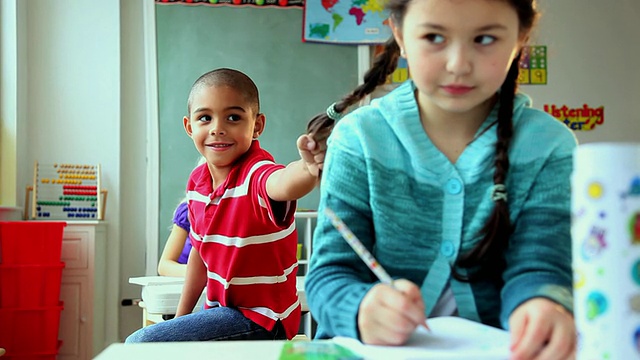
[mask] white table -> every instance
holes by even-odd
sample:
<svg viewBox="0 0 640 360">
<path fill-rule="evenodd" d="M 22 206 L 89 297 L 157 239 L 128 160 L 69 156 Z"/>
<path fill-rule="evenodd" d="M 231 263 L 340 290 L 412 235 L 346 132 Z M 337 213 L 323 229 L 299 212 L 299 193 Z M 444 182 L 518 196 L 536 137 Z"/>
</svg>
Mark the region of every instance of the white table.
<svg viewBox="0 0 640 360">
<path fill-rule="evenodd" d="M 220 341 L 216 342 L 178 342 L 168 343 L 112 344 L 94 359 L 101 360 L 130 360 L 149 359 L 160 360 L 165 359 L 169 360 L 204 359 L 247 360 L 245 359 L 275 360 L 279 359 L 282 347 L 285 341 Z"/>
</svg>

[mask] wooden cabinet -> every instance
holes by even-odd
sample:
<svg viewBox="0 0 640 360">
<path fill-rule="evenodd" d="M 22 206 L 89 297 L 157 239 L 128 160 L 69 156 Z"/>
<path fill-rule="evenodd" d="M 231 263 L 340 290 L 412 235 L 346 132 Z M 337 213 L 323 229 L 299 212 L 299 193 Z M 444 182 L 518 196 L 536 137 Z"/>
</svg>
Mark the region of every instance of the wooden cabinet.
<svg viewBox="0 0 640 360">
<path fill-rule="evenodd" d="M 62 342 L 57 359 L 62 360 L 78 360 L 91 359 L 103 350 L 105 342 L 105 320 L 106 250 L 106 224 L 99 222 L 78 222 L 68 222 L 64 230 L 61 259 L 66 265 L 62 274 L 60 299 L 65 303 L 60 320 L 59 338 Z"/>
</svg>

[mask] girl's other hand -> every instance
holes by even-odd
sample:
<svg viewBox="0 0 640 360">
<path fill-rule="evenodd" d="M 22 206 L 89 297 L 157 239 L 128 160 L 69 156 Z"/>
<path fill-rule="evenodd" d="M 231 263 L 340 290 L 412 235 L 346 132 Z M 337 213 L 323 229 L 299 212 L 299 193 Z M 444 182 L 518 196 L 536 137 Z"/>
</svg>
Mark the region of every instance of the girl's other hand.
<svg viewBox="0 0 640 360">
<path fill-rule="evenodd" d="M 521 360 L 574 359 L 575 355 L 577 334 L 573 316 L 562 306 L 545 298 L 534 298 L 523 303 L 513 312 L 509 320 L 511 336 L 511 360 Z"/>
<path fill-rule="evenodd" d="M 367 344 L 386 345 L 403 345 L 418 326 L 425 323 L 425 306 L 419 288 L 413 283 L 407 280 L 401 279 L 394 281 L 394 287 L 381 283 L 374 286 L 364 297 L 359 307 L 358 318 L 358 326 L 362 342 Z"/>
</svg>

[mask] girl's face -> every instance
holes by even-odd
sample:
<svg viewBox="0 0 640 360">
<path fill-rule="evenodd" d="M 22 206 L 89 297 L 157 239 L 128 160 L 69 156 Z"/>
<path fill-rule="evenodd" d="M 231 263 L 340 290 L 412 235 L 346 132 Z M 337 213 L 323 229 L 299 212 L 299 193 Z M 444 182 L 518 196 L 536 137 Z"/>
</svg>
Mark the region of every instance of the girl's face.
<svg viewBox="0 0 640 360">
<path fill-rule="evenodd" d="M 243 94 L 228 86 L 205 86 L 196 91 L 193 95 L 189 117 L 184 117 L 183 121 L 186 132 L 192 139 L 197 149 L 206 159 L 210 169 L 221 170 L 228 170 L 238 158 L 248 151 L 254 138 L 258 137 L 264 128 L 265 118 L 263 114 L 256 114 L 253 109 L 255 105 L 248 102 Z"/>
<path fill-rule="evenodd" d="M 405 52 L 411 76 L 419 90 L 418 99 L 421 108 L 428 113 L 430 109 L 437 109 L 451 113 L 463 113 L 475 109 L 493 97 L 504 81 L 513 60 L 522 47 L 525 36 L 519 35 L 519 20 L 516 12 L 507 1 L 499 0 L 412 0 L 409 5 L 401 29 L 392 23 L 392 29 L 399 45 Z"/>
</svg>

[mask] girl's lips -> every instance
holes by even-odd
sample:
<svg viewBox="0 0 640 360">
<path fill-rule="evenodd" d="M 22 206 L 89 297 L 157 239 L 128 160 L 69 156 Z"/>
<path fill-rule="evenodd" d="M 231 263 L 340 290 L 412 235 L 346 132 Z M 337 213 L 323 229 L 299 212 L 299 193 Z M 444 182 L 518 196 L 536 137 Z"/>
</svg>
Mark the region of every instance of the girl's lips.
<svg viewBox="0 0 640 360">
<path fill-rule="evenodd" d="M 473 90 L 473 87 L 469 86 L 457 85 L 448 85 L 442 87 L 444 91 L 450 94 L 455 95 L 463 95 Z"/>
</svg>

